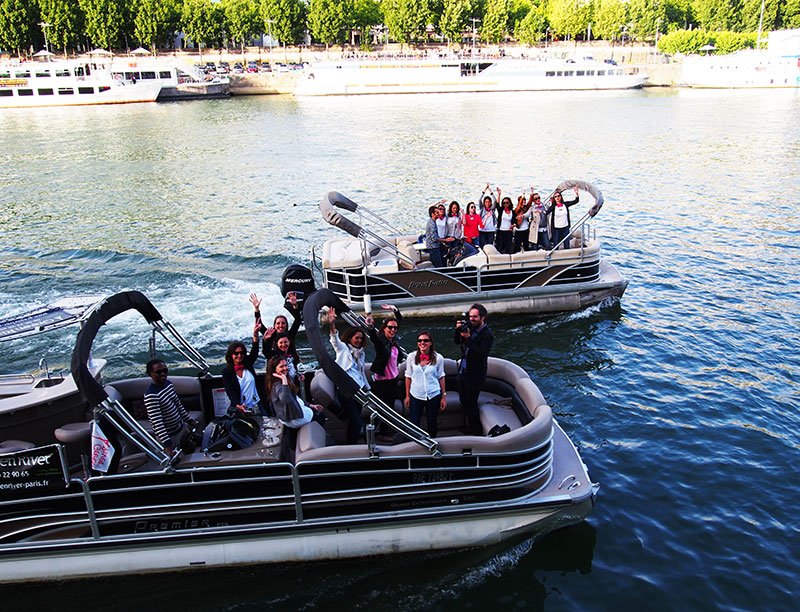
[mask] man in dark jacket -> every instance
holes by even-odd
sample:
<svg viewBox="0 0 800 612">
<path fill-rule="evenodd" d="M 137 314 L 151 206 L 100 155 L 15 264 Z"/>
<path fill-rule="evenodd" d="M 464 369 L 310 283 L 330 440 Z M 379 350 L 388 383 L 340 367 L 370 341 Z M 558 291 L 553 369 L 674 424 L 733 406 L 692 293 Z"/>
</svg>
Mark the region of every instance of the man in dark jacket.
<svg viewBox="0 0 800 612">
<path fill-rule="evenodd" d="M 482 427 L 479 418 L 478 397 L 486 378 L 487 372 L 488 357 L 492 347 L 494 339 L 493 333 L 486 323 L 488 313 L 484 306 L 476 303 L 471 306 L 468 312 L 468 321 L 457 321 L 454 337 L 454 342 L 460 345 L 462 356 L 459 364 L 458 381 L 460 401 L 467 417 L 469 431 L 471 435 L 483 435 Z"/>
</svg>

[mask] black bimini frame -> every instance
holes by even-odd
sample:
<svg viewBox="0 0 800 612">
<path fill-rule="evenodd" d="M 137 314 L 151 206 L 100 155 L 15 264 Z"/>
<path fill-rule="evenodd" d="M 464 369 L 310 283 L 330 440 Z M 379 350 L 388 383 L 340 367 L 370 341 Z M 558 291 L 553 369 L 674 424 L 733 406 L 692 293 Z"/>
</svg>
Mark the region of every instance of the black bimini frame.
<svg viewBox="0 0 800 612">
<path fill-rule="evenodd" d="M 303 311 L 303 317 L 309 342 L 322 369 L 341 394 L 349 398 L 354 398 L 359 404 L 368 409 L 371 415 L 371 422 L 367 429 L 367 442 L 371 457 L 377 457 L 374 422 L 376 418 L 386 423 L 412 441 L 428 449 L 432 456 L 441 458 L 441 452 L 438 447 L 438 442 L 431 438 L 424 430 L 410 422 L 384 403 L 369 390 L 360 388 L 356 382 L 337 364 L 326 348 L 320 324 L 320 311 L 325 307 L 333 308 L 348 324 L 367 330 L 368 326 L 364 318 L 354 312 L 338 297 L 332 291 L 323 288 L 316 291 L 307 297 Z"/>
<path fill-rule="evenodd" d="M 87 363 L 90 357 L 93 343 L 100 328 L 112 318 L 129 310 L 137 310 L 153 328 L 153 339 L 157 333 L 204 374 L 208 373 L 209 367 L 203 356 L 186 341 L 169 322 L 165 321 L 160 313 L 140 291 L 129 291 L 112 295 L 96 305 L 86 318 L 77 337 L 71 360 L 71 371 L 77 386 L 90 408 L 94 408 L 94 419 L 97 420 L 103 416 L 129 441 L 139 447 L 152 459 L 167 467 L 177 456 L 169 457 L 164 453 L 162 445 L 131 416 L 119 401 L 109 395 L 88 370 Z"/>
</svg>

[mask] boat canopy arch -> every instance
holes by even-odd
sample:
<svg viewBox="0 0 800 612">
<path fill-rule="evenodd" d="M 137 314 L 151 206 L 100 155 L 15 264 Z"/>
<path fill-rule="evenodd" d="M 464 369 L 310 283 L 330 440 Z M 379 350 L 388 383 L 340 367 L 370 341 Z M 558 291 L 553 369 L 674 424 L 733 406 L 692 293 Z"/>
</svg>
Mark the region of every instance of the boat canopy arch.
<svg viewBox="0 0 800 612">
<path fill-rule="evenodd" d="M 319 289 L 306 298 L 303 310 L 303 319 L 309 343 L 325 375 L 330 379 L 341 394 L 349 398 L 353 398 L 361 405 L 370 411 L 372 421 L 376 418 L 385 422 L 410 440 L 428 449 L 433 457 L 442 457 L 437 443 L 423 430 L 406 419 L 384 403 L 368 389 L 362 389 L 336 362 L 328 351 L 321 328 L 320 317 L 321 310 L 326 307 L 335 309 L 337 315 L 350 325 L 360 327 L 366 331 L 368 326 L 364 318 L 352 311 L 341 299 L 328 289 Z M 377 456 L 376 443 L 373 423 L 367 428 L 367 442 L 372 458 Z"/>
<path fill-rule="evenodd" d="M 153 328 L 153 334 L 158 333 L 194 365 L 201 369 L 201 374 L 208 372 L 209 367 L 204 358 L 192 347 L 182 337 L 169 322 L 165 321 L 160 313 L 142 293 L 137 291 L 128 291 L 113 295 L 96 304 L 84 321 L 77 337 L 71 360 L 71 371 L 77 386 L 92 409 L 107 399 L 108 395 L 88 370 L 87 363 L 91 356 L 92 346 L 99 329 L 108 321 L 118 315 L 131 310 L 137 310 Z"/>
<path fill-rule="evenodd" d="M 562 181 L 556 188 L 553 193 L 556 191 L 562 192 L 566 190 L 572 189 L 575 187 L 590 194 L 593 198 L 595 203 L 588 212 L 588 216 L 593 218 L 600 210 L 604 202 L 604 198 L 602 192 L 594 185 L 586 181 L 574 179 L 567 179 L 569 180 Z"/>
</svg>

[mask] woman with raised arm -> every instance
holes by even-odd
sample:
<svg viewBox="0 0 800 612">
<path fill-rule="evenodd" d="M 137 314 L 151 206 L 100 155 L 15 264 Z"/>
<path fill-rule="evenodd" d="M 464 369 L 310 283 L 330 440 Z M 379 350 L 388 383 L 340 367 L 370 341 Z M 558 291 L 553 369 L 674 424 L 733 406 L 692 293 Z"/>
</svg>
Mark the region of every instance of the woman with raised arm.
<svg viewBox="0 0 800 612">
<path fill-rule="evenodd" d="M 370 367 L 373 376 L 372 385 L 373 393 L 390 408 L 394 408 L 394 403 L 398 396 L 399 366 L 403 352 L 396 339 L 402 316 L 399 310 L 395 306 L 388 304 L 382 304 L 381 308 L 385 310 L 391 310 L 392 314 L 383 320 L 379 332 L 371 327 L 367 332 L 375 348 L 376 355 Z"/>
<path fill-rule="evenodd" d="M 501 203 L 501 208 L 498 214 L 498 224 L 495 243 L 497 250 L 503 254 L 511 254 L 513 246 L 512 238 L 513 236 L 514 212 L 512 209 L 512 201 L 508 196 L 502 198 Z"/>
<path fill-rule="evenodd" d="M 264 413 L 259 395 L 256 386 L 256 381 L 254 365 L 258 357 L 258 336 L 261 325 L 261 320 L 256 318 L 252 340 L 252 347 L 248 355 L 245 345 L 241 342 L 235 341 L 228 346 L 225 356 L 226 366 L 222 372 L 223 384 L 231 407 L 244 412 Z"/>
<path fill-rule="evenodd" d="M 302 322 L 302 311 L 298 303 L 297 297 L 294 292 L 287 292 L 285 308 L 293 315 L 293 321 L 290 328 L 287 316 L 282 314 L 276 315 L 272 327 L 265 327 L 262 323 L 260 331 L 263 333 L 262 346 L 262 352 L 267 362 L 275 353 L 275 342 L 276 338 L 275 334 L 282 333 L 287 333 L 291 344 L 291 350 L 296 353 L 295 340 L 298 331 Z M 251 293 L 249 297 L 251 303 L 254 309 L 254 318 L 261 320 L 260 305 L 262 301 L 255 293 Z"/>
<path fill-rule="evenodd" d="M 330 335 L 330 342 L 336 354 L 336 362 L 356 383 L 361 389 L 370 390 L 366 371 L 365 356 L 366 335 L 361 328 L 350 328 L 342 334 L 341 340 L 335 326 L 336 313 L 334 308 L 330 308 L 328 315 Z M 348 420 L 347 435 L 347 444 L 353 444 L 358 443 L 363 423 L 361 418 L 362 406 L 353 398 L 337 393 L 337 401 L 344 411 Z"/>
<path fill-rule="evenodd" d="M 551 248 L 550 244 L 548 224 L 548 220 L 544 205 L 539 194 L 535 190 L 532 185 L 530 199 L 532 215 L 531 227 L 533 231 L 530 234 L 530 239 L 536 249 L 543 249 L 548 250 Z"/>
<path fill-rule="evenodd" d="M 531 205 L 523 195 L 518 196 L 518 202 L 514 212 L 514 220 L 515 224 L 513 236 L 513 241 L 512 254 L 529 250 L 529 245 L 530 225 L 532 216 Z"/>
<path fill-rule="evenodd" d="M 444 358 L 435 351 L 432 336 L 429 331 L 424 330 L 418 333 L 417 344 L 417 350 L 410 353 L 406 361 L 405 379 L 406 385 L 406 396 L 404 402 L 405 406 L 410 410 L 410 420 L 416 425 L 420 425 L 423 411 L 426 415 L 427 431 L 431 437 L 436 437 L 438 430 L 438 413 L 446 411 L 446 403 Z"/>
<path fill-rule="evenodd" d="M 553 246 L 565 249 L 570 247 L 568 238 L 571 227 L 569 208 L 579 202 L 579 188 L 574 186 L 575 200 L 564 201 L 562 193 L 556 189 L 546 212 L 549 218 L 549 227 Z"/>
<path fill-rule="evenodd" d="M 480 211 L 482 226 L 479 230 L 479 240 L 478 244 L 479 248 L 483 248 L 487 244 L 494 244 L 496 228 L 496 202 L 488 182 L 479 199 L 481 209 Z"/>
</svg>

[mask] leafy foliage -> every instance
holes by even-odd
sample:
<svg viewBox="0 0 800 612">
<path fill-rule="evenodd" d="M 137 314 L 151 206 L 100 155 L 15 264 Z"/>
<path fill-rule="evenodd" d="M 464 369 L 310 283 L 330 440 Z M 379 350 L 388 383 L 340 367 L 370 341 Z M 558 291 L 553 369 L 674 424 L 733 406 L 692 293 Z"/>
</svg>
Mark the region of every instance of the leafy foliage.
<svg viewBox="0 0 800 612">
<path fill-rule="evenodd" d="M 547 27 L 546 7 L 544 1 L 542 4 L 531 8 L 524 18 L 519 21 L 515 27 L 515 34 L 518 41 L 524 44 L 533 45 L 541 41 L 544 37 Z"/>
<path fill-rule="evenodd" d="M 181 23 L 184 34 L 195 44 L 209 46 L 222 41 L 224 14 L 219 3 L 214 3 L 210 0 L 184 0 L 181 15 Z"/>
<path fill-rule="evenodd" d="M 492 43 L 499 43 L 505 40 L 507 32 L 509 15 L 508 8 L 508 0 L 487 0 L 481 30 L 481 36 L 483 40 Z"/>
<path fill-rule="evenodd" d="M 34 28 L 37 17 L 35 6 L 32 2 L 25 0 L 0 0 L 0 38 L 0 47 L 9 50 L 15 50 L 19 53 L 24 48 L 28 47 L 39 35 Z"/>
<path fill-rule="evenodd" d="M 306 4 L 300 0 L 262 0 L 261 7 L 261 14 L 264 30 L 272 33 L 273 37 L 285 45 L 300 42 L 303 31 L 306 15 Z"/>
<path fill-rule="evenodd" d="M 308 13 L 308 25 L 313 38 L 328 45 L 343 40 L 346 27 L 350 21 L 349 17 L 352 13 L 352 4 L 347 0 L 311 0 Z"/>
<path fill-rule="evenodd" d="M 587 0 L 550 0 L 548 7 L 548 18 L 552 31 L 557 34 L 566 35 L 574 37 L 579 35 L 587 29 L 591 13 L 591 3 Z"/>
<path fill-rule="evenodd" d="M 469 16 L 472 8 L 472 4 L 470 0 L 444 0 L 443 7 L 443 11 L 439 21 L 439 28 L 441 32 L 448 41 L 453 41 L 460 42 L 464 31 L 467 27 Z"/>
<path fill-rule="evenodd" d="M 430 19 L 430 0 L 383 0 L 382 5 L 386 24 L 393 39 L 402 43 L 410 43 L 422 38 Z"/>
</svg>

